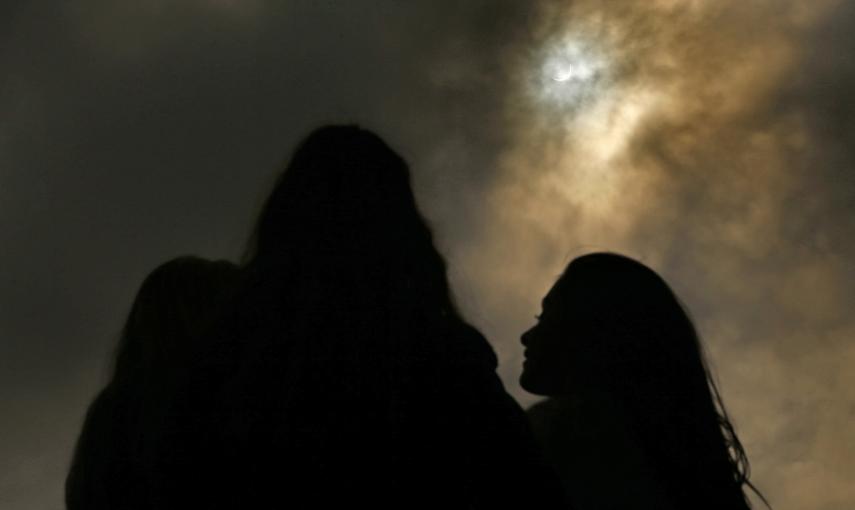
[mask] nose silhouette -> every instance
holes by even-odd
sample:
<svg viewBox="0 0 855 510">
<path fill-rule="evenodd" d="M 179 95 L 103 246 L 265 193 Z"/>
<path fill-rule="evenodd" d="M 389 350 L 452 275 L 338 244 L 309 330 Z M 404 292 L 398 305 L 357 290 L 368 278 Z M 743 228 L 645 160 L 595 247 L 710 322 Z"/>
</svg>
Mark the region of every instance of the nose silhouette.
<svg viewBox="0 0 855 510">
<path fill-rule="evenodd" d="M 523 346 L 528 347 L 530 343 L 531 331 L 532 333 L 533 328 L 530 328 L 521 335 L 521 342 Z"/>
</svg>

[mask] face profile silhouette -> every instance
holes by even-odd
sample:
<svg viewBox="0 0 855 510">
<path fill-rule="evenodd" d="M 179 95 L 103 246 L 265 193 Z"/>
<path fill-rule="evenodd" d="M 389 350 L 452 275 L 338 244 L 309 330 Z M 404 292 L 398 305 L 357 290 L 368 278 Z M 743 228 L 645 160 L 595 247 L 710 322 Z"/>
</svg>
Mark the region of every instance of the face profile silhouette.
<svg viewBox="0 0 855 510">
<path fill-rule="evenodd" d="M 573 340 L 570 330 L 574 306 L 569 303 L 571 296 L 563 296 L 569 306 L 562 307 L 557 292 L 553 288 L 542 301 L 542 311 L 536 318 L 538 323 L 522 335 L 521 340 L 525 348 L 523 370 L 520 380 L 521 386 L 528 392 L 539 395 L 548 395 L 559 394 L 567 390 L 571 384 L 569 378 L 580 370 L 578 353 L 572 353 Z"/>
<path fill-rule="evenodd" d="M 529 410 L 536 433 L 554 464 L 565 465 L 566 490 L 584 492 L 581 481 L 604 490 L 613 481 L 602 474 L 621 466 L 624 485 L 651 503 L 633 502 L 635 508 L 749 508 L 742 489 L 748 483 L 748 460 L 735 433 L 710 374 L 700 340 L 689 317 L 676 295 L 657 273 L 636 260 L 613 253 L 593 253 L 574 259 L 544 298 L 538 322 L 520 337 L 526 352 L 519 384 L 530 393 L 553 397 Z M 599 444 L 602 450 L 591 455 L 586 466 L 578 465 L 585 442 Z M 562 418 L 543 418 L 551 413 Z M 601 476 L 594 474 L 602 463 Z"/>
</svg>

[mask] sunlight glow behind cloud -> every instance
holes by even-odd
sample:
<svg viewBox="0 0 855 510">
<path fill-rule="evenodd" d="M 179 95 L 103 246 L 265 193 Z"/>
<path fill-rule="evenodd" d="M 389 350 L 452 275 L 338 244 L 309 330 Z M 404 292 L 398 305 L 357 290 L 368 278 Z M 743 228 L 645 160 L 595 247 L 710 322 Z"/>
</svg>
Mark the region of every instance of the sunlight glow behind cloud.
<svg viewBox="0 0 855 510">
<path fill-rule="evenodd" d="M 580 109 L 587 103 L 596 102 L 599 96 L 604 90 L 606 78 L 609 70 L 607 61 L 596 47 L 594 42 L 577 36 L 567 35 L 554 42 L 550 42 L 538 53 L 535 67 L 539 66 L 532 84 L 532 95 L 547 108 L 569 111 Z"/>
</svg>

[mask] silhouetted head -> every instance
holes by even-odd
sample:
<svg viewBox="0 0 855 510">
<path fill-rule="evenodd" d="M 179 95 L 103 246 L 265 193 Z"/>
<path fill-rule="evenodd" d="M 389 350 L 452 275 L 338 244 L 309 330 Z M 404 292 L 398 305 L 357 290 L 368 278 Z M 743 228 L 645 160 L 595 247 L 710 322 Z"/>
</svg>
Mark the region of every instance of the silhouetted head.
<svg viewBox="0 0 855 510">
<path fill-rule="evenodd" d="M 434 247 L 430 230 L 418 211 L 410 184 L 409 168 L 403 159 L 375 134 L 356 126 L 325 126 L 314 131 L 299 145 L 265 205 L 256 227 L 248 253 L 248 265 L 255 274 L 263 274 L 265 279 L 304 295 L 318 291 L 326 295 L 349 288 L 366 293 L 368 283 L 374 290 L 393 287 L 404 295 L 419 295 L 421 300 L 439 305 L 445 314 L 452 311 L 446 279 L 444 261 Z"/>
<path fill-rule="evenodd" d="M 124 328 L 117 352 L 113 384 L 161 377 L 187 367 L 198 345 L 199 338 L 238 280 L 239 271 L 236 265 L 225 261 L 210 261 L 194 257 L 186 256 L 171 260 L 159 266 L 146 277 L 137 294 Z"/>
<path fill-rule="evenodd" d="M 639 386 L 665 388 L 692 383 L 699 386 L 706 385 L 706 374 L 695 330 L 683 308 L 665 281 L 651 269 L 630 258 L 610 253 L 594 253 L 574 259 L 543 300 L 541 314 L 536 325 L 524 334 L 522 340 L 526 348 L 526 358 L 521 383 L 530 392 L 545 395 L 581 393 L 587 390 L 607 391 L 619 394 Z"/>
<path fill-rule="evenodd" d="M 544 299 L 538 323 L 522 335 L 526 358 L 520 382 L 526 390 L 541 395 L 577 397 L 583 399 L 606 398 L 620 406 L 632 422 L 629 426 L 640 440 L 658 472 L 674 483 L 673 492 L 695 495 L 716 493 L 745 509 L 741 488 L 747 477 L 747 460 L 725 412 L 716 388 L 710 376 L 698 336 L 685 310 L 666 282 L 656 273 L 638 261 L 612 253 L 594 253 L 574 259 Z"/>
</svg>

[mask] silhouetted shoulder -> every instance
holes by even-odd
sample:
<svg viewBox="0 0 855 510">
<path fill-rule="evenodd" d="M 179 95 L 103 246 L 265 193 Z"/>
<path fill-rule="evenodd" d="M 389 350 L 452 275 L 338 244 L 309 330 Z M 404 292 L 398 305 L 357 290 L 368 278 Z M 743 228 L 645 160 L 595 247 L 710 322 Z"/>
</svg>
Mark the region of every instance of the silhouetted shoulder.
<svg viewBox="0 0 855 510">
<path fill-rule="evenodd" d="M 445 350 L 446 359 L 452 363 L 471 364 L 492 370 L 498 366 L 498 359 L 493 348 L 481 332 L 467 323 L 460 323 L 450 324 L 445 332 L 444 338 L 435 340 L 433 344 Z"/>
</svg>

